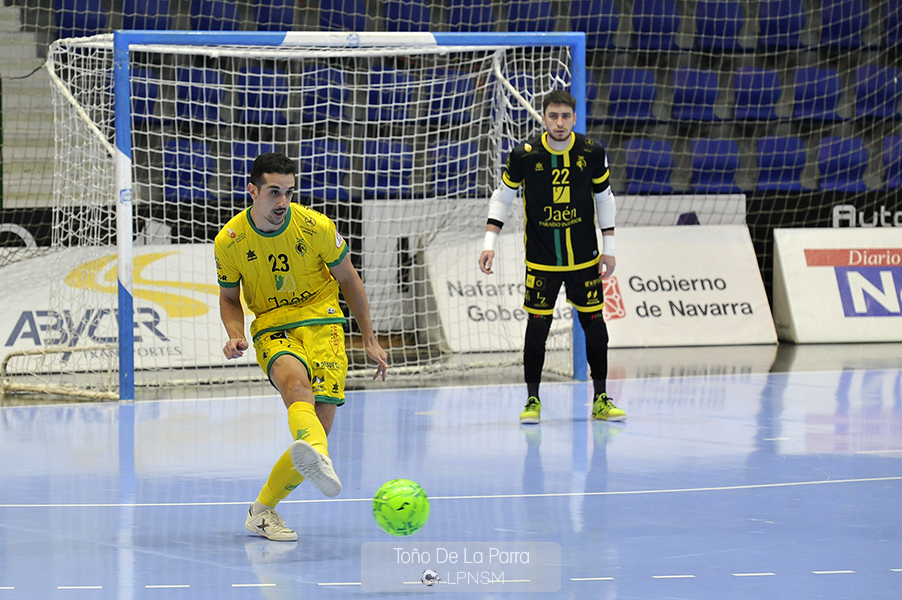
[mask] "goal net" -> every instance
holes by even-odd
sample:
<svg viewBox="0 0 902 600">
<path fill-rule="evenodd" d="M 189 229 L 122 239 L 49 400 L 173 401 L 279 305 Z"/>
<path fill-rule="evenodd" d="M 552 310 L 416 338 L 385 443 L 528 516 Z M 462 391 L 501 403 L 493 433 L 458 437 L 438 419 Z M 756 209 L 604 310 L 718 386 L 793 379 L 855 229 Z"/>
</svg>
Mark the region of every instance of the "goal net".
<svg viewBox="0 0 902 600">
<path fill-rule="evenodd" d="M 498 272 L 490 278 L 477 273 L 489 195 L 499 183 L 502 166 L 514 144 L 542 130 L 535 107 L 550 89 L 569 89 L 584 99 L 582 47 L 582 34 L 519 35 L 515 34 L 229 34 L 181 35 L 169 32 L 130 37 L 127 96 L 118 95 L 114 35 L 56 41 L 49 50 L 48 65 L 53 83 L 56 155 L 52 252 L 27 267 L 46 274 L 50 305 L 35 308 L 20 328 L 41 346 L 12 356 L 4 367 L 6 378 L 40 378 L 40 386 L 75 385 L 116 395 L 125 374 L 125 385 L 197 384 L 265 377 L 250 352 L 240 361 L 226 361 L 220 352 L 226 336 L 220 320 L 212 240 L 227 220 L 251 204 L 246 188 L 251 162 L 260 153 L 277 150 L 297 161 L 297 199 L 335 221 L 367 288 L 375 330 L 391 361 L 393 377 L 419 377 L 520 364 L 525 317 L 522 308 L 522 216 L 513 208 L 499 251 Z M 572 374 L 571 311 L 562 307 L 551 343 L 548 368 Z M 372 373 L 356 327 L 348 311 L 347 345 L 352 376 Z M 130 301 L 133 320 L 122 317 Z"/>
</svg>

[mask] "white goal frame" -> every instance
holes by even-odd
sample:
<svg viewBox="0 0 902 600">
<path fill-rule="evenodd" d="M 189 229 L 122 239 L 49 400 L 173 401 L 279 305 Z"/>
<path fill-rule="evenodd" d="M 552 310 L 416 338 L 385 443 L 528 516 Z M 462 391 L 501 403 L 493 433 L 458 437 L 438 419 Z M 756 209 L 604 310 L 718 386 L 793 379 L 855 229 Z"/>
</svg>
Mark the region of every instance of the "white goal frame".
<svg viewBox="0 0 902 600">
<path fill-rule="evenodd" d="M 586 98 L 585 76 L 586 68 L 586 39 L 584 33 L 388 33 L 245 32 L 132 31 L 119 30 L 114 33 L 115 156 L 117 203 L 118 326 L 119 400 L 133 400 L 135 396 L 135 371 L 133 322 L 133 237 L 132 168 L 130 88 L 130 52 L 143 45 L 204 46 L 226 45 L 231 46 L 288 46 L 295 45 L 332 47 L 427 46 L 493 46 L 526 47 L 556 46 L 569 47 L 571 59 L 571 92 L 577 101 L 577 113 L 585 116 Z M 583 331 L 573 318 L 573 376 L 579 380 L 587 380 Z M 585 133 L 585 118 L 577 121 L 577 132 Z"/>
</svg>

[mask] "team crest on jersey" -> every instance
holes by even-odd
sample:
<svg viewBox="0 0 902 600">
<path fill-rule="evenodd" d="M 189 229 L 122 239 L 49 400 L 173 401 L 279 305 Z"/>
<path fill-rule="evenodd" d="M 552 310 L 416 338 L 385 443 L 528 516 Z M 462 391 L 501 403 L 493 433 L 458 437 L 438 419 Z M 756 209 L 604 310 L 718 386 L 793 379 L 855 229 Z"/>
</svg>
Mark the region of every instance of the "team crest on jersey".
<svg viewBox="0 0 902 600">
<path fill-rule="evenodd" d="M 295 248 L 298 253 L 302 256 L 306 256 L 307 248 L 303 240 L 298 240 L 296 245 Z"/>
<path fill-rule="evenodd" d="M 583 155 L 579 155 L 576 162 L 577 166 L 582 171 L 587 166 L 587 162 L 584 156 Z"/>
<path fill-rule="evenodd" d="M 227 234 L 230 238 L 235 239 L 237 236 L 236 232 L 232 229 L 231 228 L 227 228 Z"/>
<path fill-rule="evenodd" d="M 524 145 L 524 149 L 527 153 L 532 151 L 532 147 L 529 143 L 525 143 Z"/>
</svg>

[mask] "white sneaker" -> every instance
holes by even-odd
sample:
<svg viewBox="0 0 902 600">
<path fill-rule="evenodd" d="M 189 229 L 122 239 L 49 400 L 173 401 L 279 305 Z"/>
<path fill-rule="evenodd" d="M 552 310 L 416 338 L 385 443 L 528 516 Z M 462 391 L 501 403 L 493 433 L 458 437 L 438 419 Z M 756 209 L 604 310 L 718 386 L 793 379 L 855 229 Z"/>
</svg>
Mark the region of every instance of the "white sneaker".
<svg viewBox="0 0 902 600">
<path fill-rule="evenodd" d="M 289 454 L 295 468 L 304 478 L 310 480 L 326 497 L 333 497 L 338 495 L 342 488 L 341 483 L 333 468 L 331 459 L 327 456 L 318 452 L 314 447 L 304 440 L 296 440 L 289 448 Z"/>
<path fill-rule="evenodd" d="M 262 536 L 274 541 L 284 541 L 289 542 L 298 540 L 296 532 L 287 527 L 282 516 L 274 509 L 270 508 L 256 515 L 252 514 L 252 508 L 249 508 L 248 515 L 245 525 L 246 529 L 254 533 Z"/>
</svg>

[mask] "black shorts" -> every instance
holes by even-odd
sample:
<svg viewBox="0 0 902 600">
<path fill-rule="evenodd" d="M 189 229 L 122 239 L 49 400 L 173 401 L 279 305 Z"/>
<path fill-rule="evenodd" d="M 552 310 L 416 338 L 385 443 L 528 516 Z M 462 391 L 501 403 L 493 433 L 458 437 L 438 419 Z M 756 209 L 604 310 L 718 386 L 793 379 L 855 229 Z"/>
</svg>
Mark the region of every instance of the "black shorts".
<svg viewBox="0 0 902 600">
<path fill-rule="evenodd" d="M 575 271 L 545 271 L 528 267 L 526 269 L 526 292 L 523 306 L 527 313 L 541 315 L 552 315 L 561 285 L 565 285 L 567 301 L 579 312 L 591 313 L 602 311 L 604 302 L 603 284 L 596 265 Z"/>
</svg>

